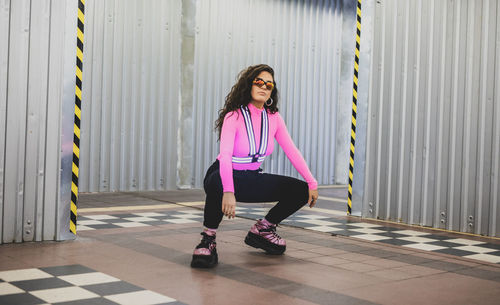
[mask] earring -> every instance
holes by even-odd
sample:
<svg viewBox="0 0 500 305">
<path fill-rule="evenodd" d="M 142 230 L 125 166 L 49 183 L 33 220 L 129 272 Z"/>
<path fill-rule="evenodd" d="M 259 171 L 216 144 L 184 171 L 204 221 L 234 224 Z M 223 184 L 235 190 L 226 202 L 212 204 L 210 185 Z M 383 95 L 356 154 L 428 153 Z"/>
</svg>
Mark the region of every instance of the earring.
<svg viewBox="0 0 500 305">
<path fill-rule="evenodd" d="M 272 102 L 274 102 L 272 98 L 271 97 L 268 101 L 267 100 L 265 104 L 269 107 L 274 103 Z M 269 102 L 270 100 L 270 104 Z"/>
</svg>

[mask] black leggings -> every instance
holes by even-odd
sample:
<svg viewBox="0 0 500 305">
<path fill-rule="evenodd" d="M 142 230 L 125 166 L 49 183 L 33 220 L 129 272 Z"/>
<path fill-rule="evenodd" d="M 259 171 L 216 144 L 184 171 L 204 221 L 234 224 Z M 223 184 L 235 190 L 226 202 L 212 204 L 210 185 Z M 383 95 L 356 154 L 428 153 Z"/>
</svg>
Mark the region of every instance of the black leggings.
<svg viewBox="0 0 500 305">
<path fill-rule="evenodd" d="M 271 223 L 277 224 L 297 211 L 306 204 L 309 197 L 308 184 L 303 181 L 290 177 L 278 175 L 261 173 L 257 170 L 233 170 L 233 175 L 235 194 L 236 200 L 240 202 L 264 202 L 279 201 L 268 213 L 265 217 Z M 207 171 L 204 180 L 204 188 L 206 195 L 204 214 L 204 226 L 208 228 L 217 229 L 223 217 L 222 206 L 223 188 L 219 170 L 219 162 L 217 159 Z"/>
</svg>

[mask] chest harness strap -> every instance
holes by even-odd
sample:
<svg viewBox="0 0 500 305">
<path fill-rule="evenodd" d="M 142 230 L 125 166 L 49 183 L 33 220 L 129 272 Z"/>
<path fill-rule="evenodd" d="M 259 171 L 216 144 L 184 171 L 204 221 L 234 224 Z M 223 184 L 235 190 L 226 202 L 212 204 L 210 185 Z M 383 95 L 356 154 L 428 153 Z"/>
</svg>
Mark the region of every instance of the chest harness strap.
<svg viewBox="0 0 500 305">
<path fill-rule="evenodd" d="M 243 164 L 248 163 L 263 162 L 265 158 L 265 154 L 267 150 L 268 143 L 269 123 L 266 109 L 262 111 L 261 123 L 261 127 L 260 144 L 258 151 L 256 151 L 256 144 L 250 112 L 247 106 L 241 106 L 241 110 L 244 120 L 248 138 L 250 150 L 248 157 L 232 157 L 232 163 L 238 163 Z"/>
</svg>

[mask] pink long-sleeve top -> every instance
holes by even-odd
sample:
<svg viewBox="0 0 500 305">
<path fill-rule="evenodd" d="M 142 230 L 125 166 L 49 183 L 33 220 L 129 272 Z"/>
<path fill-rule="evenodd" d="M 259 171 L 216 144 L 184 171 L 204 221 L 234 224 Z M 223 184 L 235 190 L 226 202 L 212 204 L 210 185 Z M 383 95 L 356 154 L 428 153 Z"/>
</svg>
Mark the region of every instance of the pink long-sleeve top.
<svg viewBox="0 0 500 305">
<path fill-rule="evenodd" d="M 220 140 L 220 152 L 217 158 L 220 163 L 220 174 L 224 192 L 234 192 L 233 169 L 238 170 L 257 170 L 263 162 L 246 163 L 244 164 L 232 162 L 232 156 L 241 157 L 247 157 L 249 153 L 249 143 L 243 115 L 240 109 L 237 110 L 226 114 L 223 123 Z M 268 145 L 265 154 L 266 157 L 274 151 L 274 138 L 282 148 L 290 161 L 308 184 L 309 189 L 317 189 L 317 183 L 309 169 L 302 155 L 293 142 L 289 134 L 281 115 L 277 112 L 273 114 L 268 113 L 269 129 Z M 250 112 L 255 138 L 255 142 L 258 150 L 260 141 L 262 112 L 265 109 L 259 109 L 249 102 L 248 107 Z"/>
</svg>

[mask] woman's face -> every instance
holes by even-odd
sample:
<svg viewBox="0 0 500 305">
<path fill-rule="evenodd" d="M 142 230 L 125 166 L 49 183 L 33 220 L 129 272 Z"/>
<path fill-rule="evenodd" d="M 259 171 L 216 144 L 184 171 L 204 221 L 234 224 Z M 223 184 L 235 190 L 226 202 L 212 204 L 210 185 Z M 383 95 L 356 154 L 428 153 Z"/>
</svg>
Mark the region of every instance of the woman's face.
<svg viewBox="0 0 500 305">
<path fill-rule="evenodd" d="M 265 103 L 270 98 L 272 90 L 268 89 L 265 84 L 261 87 L 253 83 L 251 91 L 252 100 L 259 103 Z M 262 71 L 254 80 L 258 79 L 262 80 L 266 83 L 270 82 L 272 83 L 273 82 L 273 78 L 271 74 L 266 71 Z"/>
</svg>

